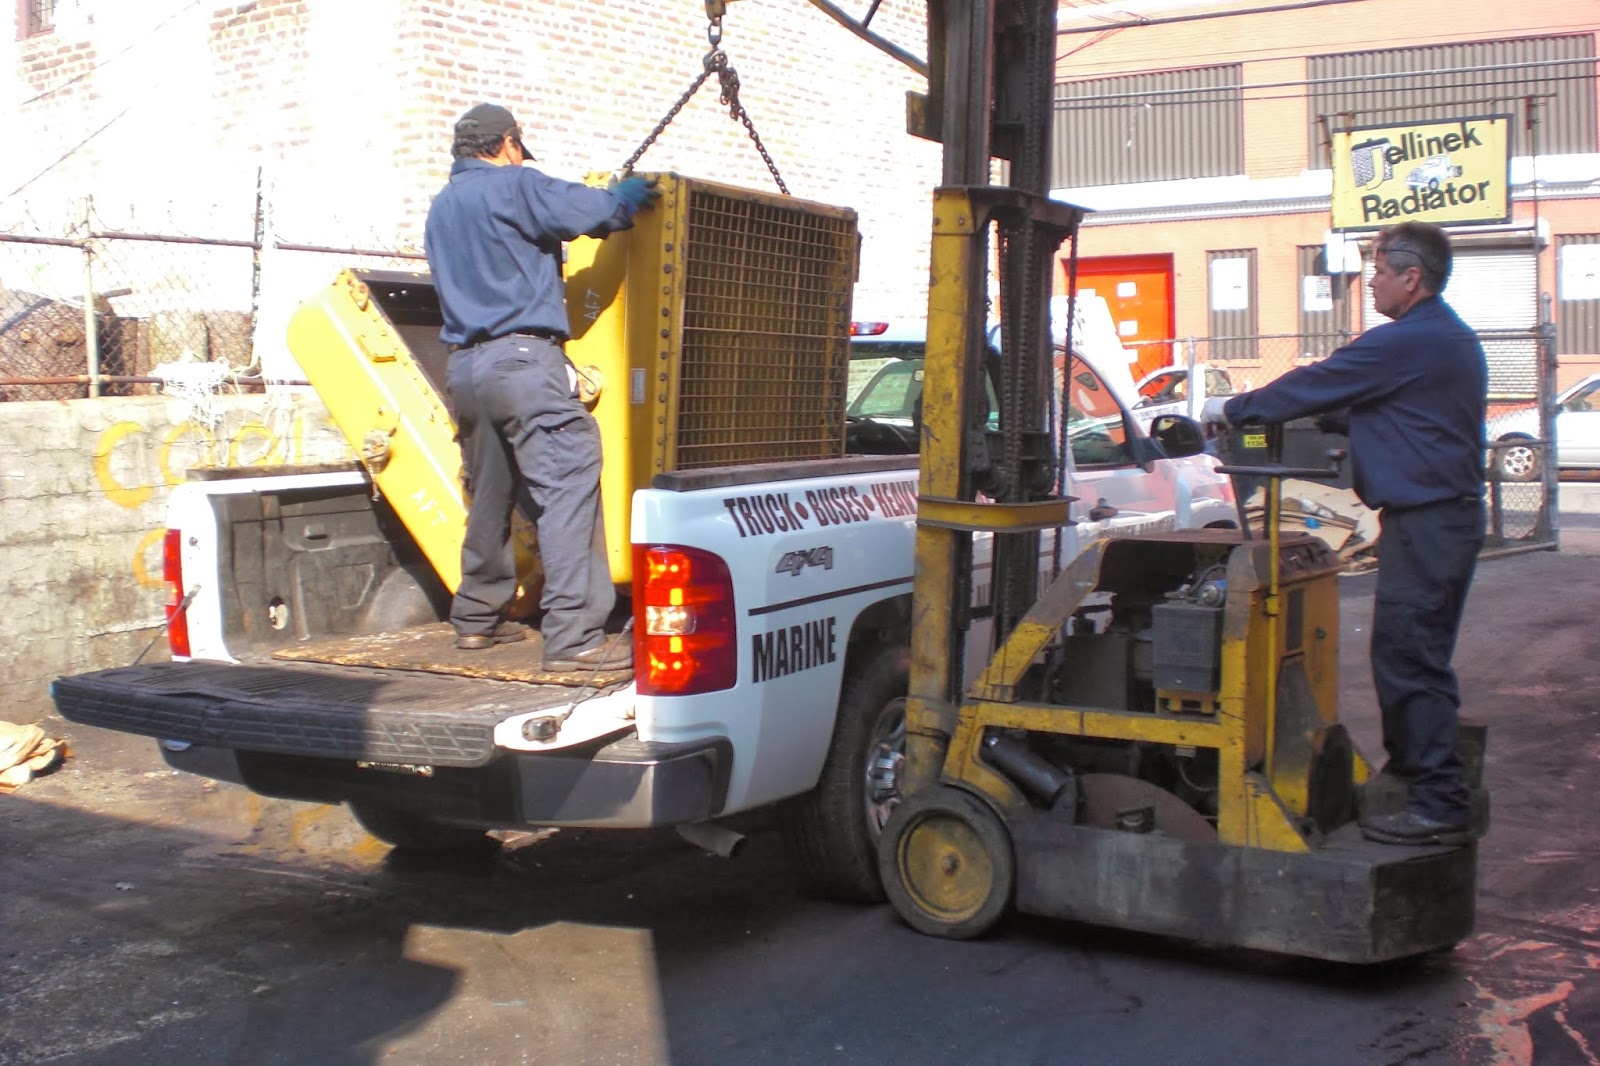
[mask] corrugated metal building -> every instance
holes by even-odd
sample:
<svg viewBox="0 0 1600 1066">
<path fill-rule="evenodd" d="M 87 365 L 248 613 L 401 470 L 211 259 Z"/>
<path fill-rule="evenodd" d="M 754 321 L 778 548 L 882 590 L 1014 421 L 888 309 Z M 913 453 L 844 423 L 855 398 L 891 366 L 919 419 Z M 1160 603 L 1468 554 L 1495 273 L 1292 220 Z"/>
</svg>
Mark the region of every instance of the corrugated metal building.
<svg viewBox="0 0 1600 1066">
<path fill-rule="evenodd" d="M 1199 356 L 1226 363 L 1257 385 L 1298 363 L 1327 354 L 1341 338 L 1376 322 L 1356 255 L 1368 245 L 1371 230 L 1333 233 L 1331 144 L 1337 131 L 1501 114 L 1509 116 L 1510 217 L 1503 222 L 1452 226 L 1458 261 L 1446 296 L 1473 325 L 1506 341 L 1490 347 L 1494 392 L 1505 400 L 1533 394 L 1538 367 L 1530 335 L 1546 315 L 1557 327 L 1562 383 L 1600 368 L 1600 145 L 1597 141 L 1596 37 L 1600 7 L 1587 0 L 1552 0 L 1522 5 L 1463 0 L 1443 10 L 1429 0 L 1346 0 L 1342 4 L 1177 2 L 1159 5 L 1075 4 L 1061 8 L 1055 153 L 1057 196 L 1095 209 L 1082 238 L 1080 282 L 1111 300 L 1127 342 L 1206 337 Z M 1135 345 L 1147 368 L 1181 355 L 1170 344 Z"/>
</svg>

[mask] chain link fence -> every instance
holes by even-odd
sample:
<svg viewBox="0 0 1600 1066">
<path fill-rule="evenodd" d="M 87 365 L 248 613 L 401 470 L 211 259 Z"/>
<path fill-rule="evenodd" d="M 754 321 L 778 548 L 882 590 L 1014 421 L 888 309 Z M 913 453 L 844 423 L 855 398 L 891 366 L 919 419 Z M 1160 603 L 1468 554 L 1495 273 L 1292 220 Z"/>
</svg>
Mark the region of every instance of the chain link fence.
<svg viewBox="0 0 1600 1066">
<path fill-rule="evenodd" d="M 1490 420 L 1486 435 L 1485 473 L 1488 520 L 1485 554 L 1557 547 L 1558 540 L 1558 468 L 1549 439 L 1549 407 L 1554 388 L 1555 332 L 1548 325 L 1531 329 L 1479 331 L 1489 369 Z M 1205 398 L 1260 388 L 1293 369 L 1318 362 L 1352 337 L 1347 334 L 1287 334 L 1240 337 L 1190 337 L 1127 344 L 1138 356 L 1137 380 L 1161 365 L 1187 370 L 1150 383 L 1150 400 L 1188 400 L 1191 415 L 1197 417 Z M 1342 437 L 1315 441 L 1304 435 L 1300 465 L 1320 465 L 1317 458 L 1324 447 L 1343 446 Z M 1503 438 L 1498 416 L 1529 409 L 1533 433 L 1519 425 L 1513 435 Z"/>
<path fill-rule="evenodd" d="M 19 211 L 0 221 L 0 401 L 59 400 L 99 396 L 150 394 L 183 379 L 246 390 L 262 386 L 258 329 L 281 326 L 283 314 L 262 314 L 264 290 L 290 305 L 346 267 L 410 270 L 426 269 L 421 252 L 390 235 L 342 233 L 329 244 L 294 243 L 268 231 L 269 214 L 259 196 L 253 209 L 202 212 L 212 222 L 205 233 L 186 232 L 171 210 L 154 226 L 144 227 L 131 215 L 108 222 L 87 200 L 49 219 Z M 195 366 L 188 374 L 174 368 Z"/>
</svg>

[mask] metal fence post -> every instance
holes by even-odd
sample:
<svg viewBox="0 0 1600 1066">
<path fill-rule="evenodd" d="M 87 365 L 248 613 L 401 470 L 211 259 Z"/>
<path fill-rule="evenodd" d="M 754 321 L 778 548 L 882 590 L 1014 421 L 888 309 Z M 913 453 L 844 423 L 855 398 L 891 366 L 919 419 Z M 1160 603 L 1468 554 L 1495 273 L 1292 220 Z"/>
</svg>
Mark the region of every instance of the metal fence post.
<svg viewBox="0 0 1600 1066">
<path fill-rule="evenodd" d="M 98 398 L 100 394 L 101 367 L 93 270 L 94 251 L 92 242 L 86 239 L 83 244 L 84 264 L 84 328 L 86 363 L 88 382 L 87 394 L 89 398 Z M 86 197 L 84 203 L 84 235 L 92 233 L 92 197 Z"/>
<path fill-rule="evenodd" d="M 1197 408 L 1199 387 L 1196 380 L 1197 349 L 1195 338 L 1191 336 L 1185 340 L 1185 358 L 1187 387 L 1186 392 L 1188 417 L 1198 420 L 1201 412 Z"/>
<path fill-rule="evenodd" d="M 1557 372 L 1558 358 L 1556 328 L 1551 316 L 1550 299 L 1548 294 L 1541 294 L 1541 322 L 1537 328 L 1541 361 L 1541 371 L 1538 382 L 1540 417 L 1540 435 L 1544 442 L 1544 458 L 1542 476 L 1544 491 L 1544 511 L 1550 542 L 1559 551 L 1560 529 L 1559 458 L 1554 434 L 1555 424 L 1554 400 L 1557 394 Z"/>
</svg>

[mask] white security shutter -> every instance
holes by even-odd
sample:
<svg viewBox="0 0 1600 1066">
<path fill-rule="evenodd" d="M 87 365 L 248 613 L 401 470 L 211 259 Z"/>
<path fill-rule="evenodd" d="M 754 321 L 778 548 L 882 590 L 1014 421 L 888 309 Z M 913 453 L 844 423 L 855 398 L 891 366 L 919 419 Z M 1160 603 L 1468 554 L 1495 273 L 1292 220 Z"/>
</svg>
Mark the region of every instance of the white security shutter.
<svg viewBox="0 0 1600 1066">
<path fill-rule="evenodd" d="M 1529 247 L 1463 248 L 1456 246 L 1452 271 L 1442 297 L 1468 325 L 1480 333 L 1489 365 L 1489 395 L 1494 401 L 1537 397 L 1540 364 L 1536 336 L 1538 305 L 1535 252 Z M 1363 321 L 1366 329 L 1389 320 L 1375 311 L 1369 284 L 1373 268 L 1370 256 L 1363 269 Z"/>
</svg>

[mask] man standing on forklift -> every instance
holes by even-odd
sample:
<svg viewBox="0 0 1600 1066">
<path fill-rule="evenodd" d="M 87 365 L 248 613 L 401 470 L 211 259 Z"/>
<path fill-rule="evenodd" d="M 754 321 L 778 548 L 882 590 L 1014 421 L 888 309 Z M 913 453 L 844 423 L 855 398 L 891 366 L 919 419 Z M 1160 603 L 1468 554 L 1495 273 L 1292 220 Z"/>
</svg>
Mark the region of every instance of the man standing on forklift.
<svg viewBox="0 0 1600 1066">
<path fill-rule="evenodd" d="M 1470 581 L 1484 537 L 1483 465 L 1487 383 L 1486 356 L 1475 334 L 1439 296 L 1453 267 L 1450 239 L 1438 226 L 1408 221 L 1379 232 L 1374 243 L 1374 273 L 1369 283 L 1376 310 L 1393 320 L 1370 330 L 1318 363 L 1292 370 L 1261 389 L 1207 402 L 1204 419 L 1231 424 L 1278 423 L 1334 411 L 1347 418 L 1355 491 L 1364 504 L 1381 512 L 1382 530 L 1370 654 L 1388 761 L 1382 772 L 1405 781 L 1407 801 L 1404 811 L 1364 815 L 1360 827 L 1367 838 L 1392 845 L 1466 844 L 1476 836 L 1471 798 L 1457 749 L 1459 689 L 1451 661 Z"/>
<path fill-rule="evenodd" d="M 424 248 L 443 312 L 441 339 L 452 347 L 446 388 L 452 400 L 470 503 L 462 549 L 462 576 L 450 609 L 458 649 L 479 650 L 524 639 L 525 629 L 503 617 L 517 586 L 510 517 L 521 486 L 530 493 L 545 581 L 541 601 L 546 670 L 621 669 L 631 666 L 631 650 L 607 639 L 603 629 L 615 602 L 600 519 L 601 444 L 597 422 L 578 399 L 576 374 L 562 348 L 570 333 L 562 272 L 563 243 L 581 235 L 600 236 L 630 227 L 635 213 L 660 195 L 645 177 L 627 177 L 604 189 L 556 179 L 521 165 L 530 159 L 511 111 L 487 102 L 469 109 L 456 124 L 449 182 L 429 207 Z"/>
</svg>

